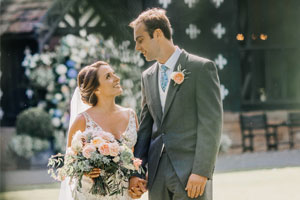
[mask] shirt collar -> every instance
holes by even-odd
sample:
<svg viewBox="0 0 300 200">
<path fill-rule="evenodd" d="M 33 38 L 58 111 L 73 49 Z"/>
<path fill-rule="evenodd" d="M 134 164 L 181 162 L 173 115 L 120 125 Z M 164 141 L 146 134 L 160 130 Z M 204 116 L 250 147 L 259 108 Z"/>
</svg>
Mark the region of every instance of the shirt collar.
<svg viewBox="0 0 300 200">
<path fill-rule="evenodd" d="M 162 65 L 165 65 L 167 68 L 172 70 L 172 72 L 178 59 L 182 51 L 177 45 L 176 48 L 174 52 L 169 58 L 165 64 L 158 63 L 160 68 L 161 68 Z"/>
</svg>

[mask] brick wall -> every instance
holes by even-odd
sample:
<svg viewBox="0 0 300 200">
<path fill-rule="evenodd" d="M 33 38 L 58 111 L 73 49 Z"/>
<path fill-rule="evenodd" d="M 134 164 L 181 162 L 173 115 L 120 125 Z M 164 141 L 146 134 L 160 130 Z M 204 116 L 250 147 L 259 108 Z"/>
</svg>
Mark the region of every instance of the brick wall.
<svg viewBox="0 0 300 200">
<path fill-rule="evenodd" d="M 224 118 L 223 133 L 228 134 L 232 141 L 232 147 L 229 152 L 230 153 L 240 153 L 242 152 L 241 143 L 241 132 L 239 120 L 239 113 L 225 112 L 224 114 Z M 277 124 L 287 121 L 288 111 L 282 110 L 280 111 L 269 111 L 265 112 L 267 115 L 269 125 L 270 124 Z M 286 127 L 279 127 L 278 130 L 278 138 L 280 143 L 279 148 L 280 150 L 287 149 L 289 148 L 288 144 L 285 143 L 289 140 L 288 135 L 288 128 Z M 255 132 L 257 133 L 255 137 L 254 138 L 254 151 L 266 151 L 266 143 L 265 138 L 263 132 Z M 295 137 L 296 144 L 295 148 L 300 149 L 300 134 L 296 134 Z M 263 112 L 247 112 L 247 114 L 260 114 Z"/>
</svg>

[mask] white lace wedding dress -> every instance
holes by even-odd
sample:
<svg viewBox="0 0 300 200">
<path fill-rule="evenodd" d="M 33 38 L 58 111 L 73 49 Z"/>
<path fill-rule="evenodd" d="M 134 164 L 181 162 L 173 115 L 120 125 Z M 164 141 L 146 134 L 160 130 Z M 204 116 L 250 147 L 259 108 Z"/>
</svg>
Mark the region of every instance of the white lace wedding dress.
<svg viewBox="0 0 300 200">
<path fill-rule="evenodd" d="M 92 179 L 86 176 L 83 176 L 82 181 L 82 187 L 80 192 L 76 191 L 75 193 L 76 197 L 75 199 L 84 200 L 131 200 L 130 196 L 128 194 L 127 190 L 124 190 L 124 192 L 125 193 L 112 196 L 107 196 L 93 195 L 89 192 L 91 187 L 93 183 Z M 136 124 L 134 111 L 130 109 L 130 116 L 128 125 L 125 132 L 121 135 L 120 143 L 121 142 L 125 144 L 130 148 L 133 148 L 136 142 L 137 138 Z M 96 132 L 97 131 L 103 131 L 103 129 L 91 118 L 87 112 L 82 113 L 85 118 L 86 122 L 86 129 L 89 129 Z M 127 189 L 128 187 L 128 182 L 124 181 L 124 185 Z M 72 188 L 77 186 L 73 185 Z"/>
</svg>

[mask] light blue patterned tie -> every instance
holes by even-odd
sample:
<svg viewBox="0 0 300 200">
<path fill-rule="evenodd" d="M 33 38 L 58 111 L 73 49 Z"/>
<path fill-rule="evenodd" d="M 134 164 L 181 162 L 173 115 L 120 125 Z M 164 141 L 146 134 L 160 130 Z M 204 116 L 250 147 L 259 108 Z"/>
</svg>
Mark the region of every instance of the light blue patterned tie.
<svg viewBox="0 0 300 200">
<path fill-rule="evenodd" d="M 168 82 L 168 76 L 166 72 L 167 72 L 168 69 L 169 68 L 164 65 L 162 65 L 161 68 L 161 72 L 160 79 L 161 87 L 163 91 L 164 92 L 165 92 Z"/>
</svg>

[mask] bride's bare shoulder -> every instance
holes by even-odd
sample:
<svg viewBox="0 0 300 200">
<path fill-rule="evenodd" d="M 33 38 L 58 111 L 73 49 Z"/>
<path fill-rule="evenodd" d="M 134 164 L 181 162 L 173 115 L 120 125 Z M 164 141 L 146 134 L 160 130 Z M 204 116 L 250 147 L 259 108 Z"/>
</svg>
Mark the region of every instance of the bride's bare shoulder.
<svg viewBox="0 0 300 200">
<path fill-rule="evenodd" d="M 85 130 L 86 123 L 85 118 L 83 114 L 79 114 L 76 118 L 72 125 L 71 125 L 68 136 L 68 147 L 71 146 L 71 141 L 73 136 L 78 130 L 83 131 Z"/>
<path fill-rule="evenodd" d="M 83 131 L 85 130 L 86 122 L 85 118 L 82 112 L 81 114 L 77 115 L 77 116 L 70 129 L 70 133 L 71 131 L 75 131 L 79 130 Z"/>
</svg>

